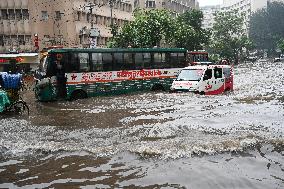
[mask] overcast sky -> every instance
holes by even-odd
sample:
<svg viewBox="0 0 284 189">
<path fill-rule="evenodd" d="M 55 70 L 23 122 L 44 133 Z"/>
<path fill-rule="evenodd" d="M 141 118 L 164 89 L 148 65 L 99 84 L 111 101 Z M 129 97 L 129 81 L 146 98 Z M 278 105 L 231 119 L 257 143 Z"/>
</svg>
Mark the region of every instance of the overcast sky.
<svg viewBox="0 0 284 189">
<path fill-rule="evenodd" d="M 222 4 L 223 0 L 198 0 L 200 6 L 213 5 L 215 5 Z"/>
</svg>

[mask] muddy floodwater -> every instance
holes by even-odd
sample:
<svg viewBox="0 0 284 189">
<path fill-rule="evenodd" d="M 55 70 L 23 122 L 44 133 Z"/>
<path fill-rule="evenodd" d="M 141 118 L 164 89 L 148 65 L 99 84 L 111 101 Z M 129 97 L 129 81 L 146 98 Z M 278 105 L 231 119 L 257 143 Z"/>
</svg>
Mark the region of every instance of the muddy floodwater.
<svg viewBox="0 0 284 189">
<path fill-rule="evenodd" d="M 31 113 L 29 117 L 1 115 L 0 130 L 0 188 L 81 188 L 85 189 L 96 188 L 154 188 L 225 189 L 284 189 L 284 63 L 257 62 L 242 64 L 235 66 L 234 91 L 223 95 L 211 96 L 205 96 L 188 93 L 147 92 L 124 95 L 98 97 L 69 102 L 42 103 L 35 101 L 32 90 L 24 93 L 24 98 L 29 104 Z"/>
</svg>

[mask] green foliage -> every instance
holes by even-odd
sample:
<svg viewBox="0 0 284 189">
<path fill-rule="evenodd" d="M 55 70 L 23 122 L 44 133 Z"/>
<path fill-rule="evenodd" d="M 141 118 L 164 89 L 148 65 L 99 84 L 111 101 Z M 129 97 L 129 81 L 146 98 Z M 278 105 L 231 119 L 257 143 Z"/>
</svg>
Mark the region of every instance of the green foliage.
<svg viewBox="0 0 284 189">
<path fill-rule="evenodd" d="M 268 4 L 267 8 L 262 9 L 258 11 L 253 14 L 250 20 L 250 24 L 249 35 L 255 44 L 257 49 L 267 49 L 272 50 L 270 49 L 275 49 L 279 40 L 284 37 L 284 3 L 278 2 L 274 2 Z"/>
<path fill-rule="evenodd" d="M 202 21 L 203 17 L 203 13 L 201 11 L 193 9 L 194 10 L 188 11 L 180 15 L 175 19 L 174 32 L 172 36 L 172 40 L 176 47 L 180 47 L 185 48 L 192 51 L 194 50 L 198 50 L 203 49 L 203 44 L 208 44 L 210 36 L 210 31 L 207 31 L 201 28 Z"/>
<path fill-rule="evenodd" d="M 109 47 L 140 47 L 138 48 L 146 47 L 150 48 L 155 46 L 159 46 L 167 44 L 166 46 L 182 47 L 191 50 L 197 49 L 201 49 L 202 45 L 208 43 L 210 33 L 205 31 L 201 28 L 201 24 L 203 17 L 202 11 L 195 10 L 189 11 L 175 18 L 171 16 L 171 12 L 164 10 L 159 10 L 155 9 L 153 10 L 136 10 L 134 13 L 134 20 L 131 22 L 123 26 L 116 34 L 108 44 Z"/>
<path fill-rule="evenodd" d="M 243 15 L 239 15 L 237 11 L 230 11 L 228 12 L 218 12 L 215 17 L 215 22 L 213 26 L 213 31 L 211 47 L 213 51 L 213 53 L 218 54 L 223 58 L 226 58 L 237 63 L 241 57 L 244 48 L 245 49 L 249 49 L 253 46 L 252 45 L 251 41 L 247 37 L 243 28 Z"/>
<path fill-rule="evenodd" d="M 283 53 L 284 51 L 284 38 L 280 40 L 279 40 L 277 44 L 277 46 Z"/>
<path fill-rule="evenodd" d="M 166 38 L 170 35 L 173 20 L 172 20 L 168 11 L 166 10 L 153 10 L 145 11 L 139 10 L 134 13 L 134 21 L 127 24 L 123 27 L 117 35 L 113 37 L 112 44 L 115 47 L 129 47 L 127 46 L 136 47 L 147 47 L 160 46 L 161 40 Z"/>
</svg>

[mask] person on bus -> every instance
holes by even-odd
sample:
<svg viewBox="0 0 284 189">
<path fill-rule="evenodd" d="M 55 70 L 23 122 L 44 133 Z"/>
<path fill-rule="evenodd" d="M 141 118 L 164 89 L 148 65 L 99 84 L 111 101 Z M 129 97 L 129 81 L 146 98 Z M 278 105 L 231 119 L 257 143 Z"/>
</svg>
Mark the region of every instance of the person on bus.
<svg viewBox="0 0 284 189">
<path fill-rule="evenodd" d="M 229 65 L 229 63 L 228 59 L 222 59 L 220 62 L 221 65 Z"/>
<path fill-rule="evenodd" d="M 58 98 L 65 98 L 66 96 L 66 81 L 67 81 L 65 76 L 65 72 L 63 67 L 61 63 L 59 62 L 61 61 L 56 61 L 56 69 L 57 67 L 56 71 L 57 87 L 57 94 Z"/>
</svg>

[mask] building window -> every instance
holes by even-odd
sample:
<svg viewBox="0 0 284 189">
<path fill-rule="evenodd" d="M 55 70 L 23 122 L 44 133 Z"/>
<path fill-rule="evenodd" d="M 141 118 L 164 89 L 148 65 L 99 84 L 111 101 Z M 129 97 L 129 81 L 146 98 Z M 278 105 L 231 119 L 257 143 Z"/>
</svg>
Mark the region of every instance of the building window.
<svg viewBox="0 0 284 189">
<path fill-rule="evenodd" d="M 29 14 L 28 9 L 22 9 L 22 13 L 24 21 L 25 20 L 29 20 Z"/>
<path fill-rule="evenodd" d="M 139 6 L 139 0 L 134 0 L 134 8 L 140 7 Z"/>
<path fill-rule="evenodd" d="M 6 9 L 2 10 L 1 11 L 1 18 L 4 20 L 8 20 L 8 14 Z"/>
<path fill-rule="evenodd" d="M 24 35 L 19 35 L 18 37 L 18 41 L 19 45 L 25 45 Z"/>
<path fill-rule="evenodd" d="M 22 13 L 20 9 L 16 9 L 15 12 L 16 16 L 16 20 L 22 20 L 22 16 L 23 18 Z"/>
<path fill-rule="evenodd" d="M 15 13 L 14 9 L 9 9 L 8 12 L 9 20 L 15 20 Z"/>
<path fill-rule="evenodd" d="M 47 21 L 48 19 L 48 15 L 47 11 L 41 11 L 42 15 L 42 19 L 43 21 Z"/>
<path fill-rule="evenodd" d="M 0 37 L 0 46 L 4 46 L 4 36 L 2 34 Z"/>
<path fill-rule="evenodd" d="M 55 15 L 56 13 L 55 18 L 57 20 L 61 20 L 61 14 L 64 14 L 59 11 L 55 11 Z"/>
<path fill-rule="evenodd" d="M 147 0 L 146 3 L 146 8 L 155 8 L 156 7 L 155 2 L 156 1 L 151 0 Z"/>
<path fill-rule="evenodd" d="M 87 13 L 86 19 L 88 23 L 90 22 L 91 14 L 89 13 Z"/>
<path fill-rule="evenodd" d="M 76 21 L 80 21 L 81 16 L 81 12 L 79 11 L 77 11 Z"/>
<path fill-rule="evenodd" d="M 32 44 L 31 35 L 26 35 L 25 38 L 25 44 L 31 45 Z"/>
</svg>

